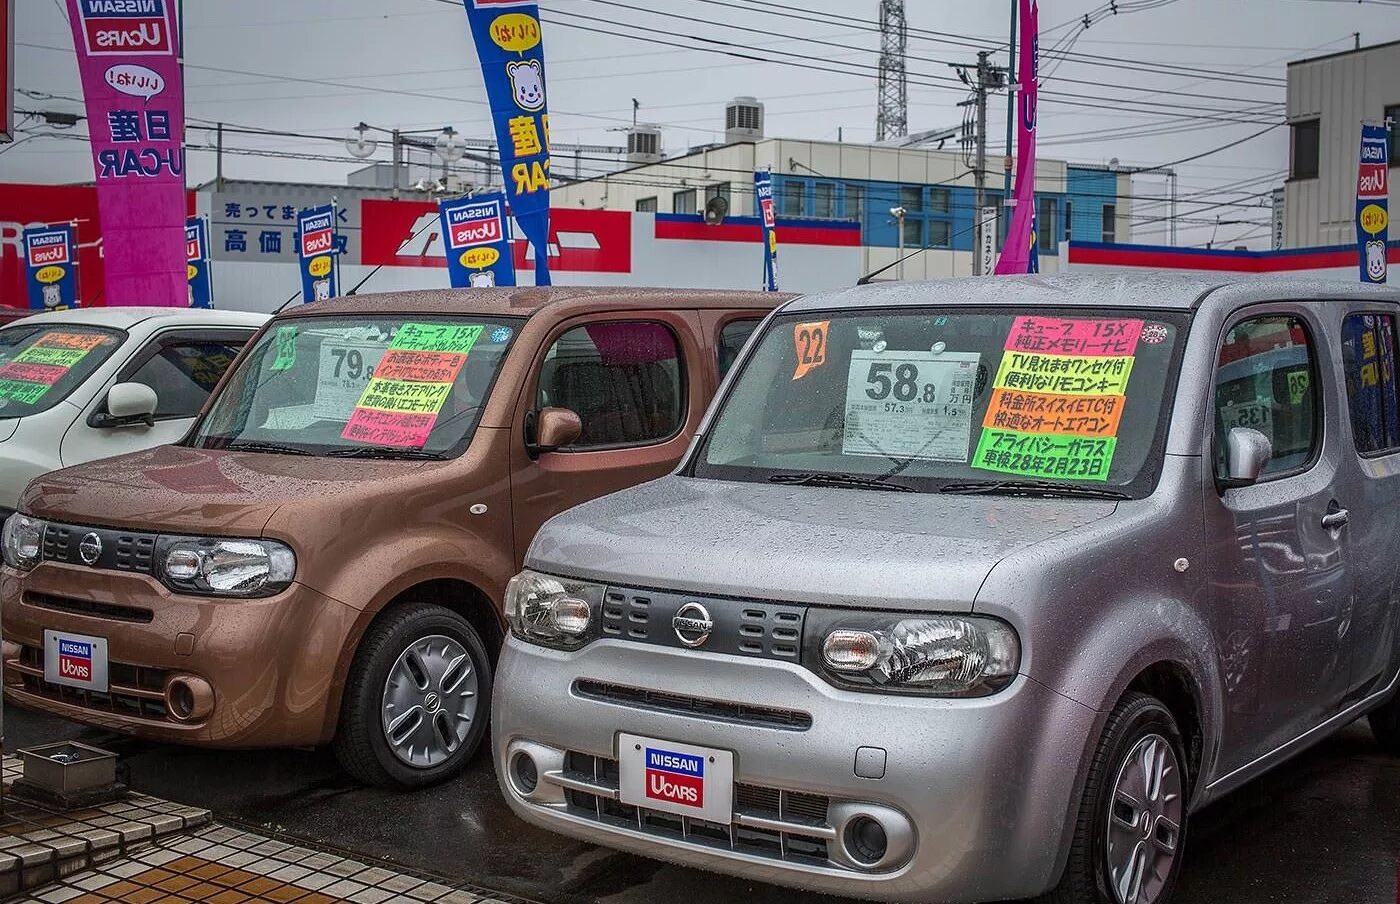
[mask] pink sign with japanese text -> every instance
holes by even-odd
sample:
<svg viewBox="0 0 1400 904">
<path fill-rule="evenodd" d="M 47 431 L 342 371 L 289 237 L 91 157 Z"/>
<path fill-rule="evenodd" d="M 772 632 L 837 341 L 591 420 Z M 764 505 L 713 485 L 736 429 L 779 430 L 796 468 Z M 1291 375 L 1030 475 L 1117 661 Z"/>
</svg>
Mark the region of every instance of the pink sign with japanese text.
<svg viewBox="0 0 1400 904">
<path fill-rule="evenodd" d="M 178 65 L 179 53 L 175 0 L 67 0 L 83 91 L 94 163 L 102 237 L 106 305 L 188 305 L 184 233 L 186 217 L 183 134 L 183 87 Z"/>
</svg>

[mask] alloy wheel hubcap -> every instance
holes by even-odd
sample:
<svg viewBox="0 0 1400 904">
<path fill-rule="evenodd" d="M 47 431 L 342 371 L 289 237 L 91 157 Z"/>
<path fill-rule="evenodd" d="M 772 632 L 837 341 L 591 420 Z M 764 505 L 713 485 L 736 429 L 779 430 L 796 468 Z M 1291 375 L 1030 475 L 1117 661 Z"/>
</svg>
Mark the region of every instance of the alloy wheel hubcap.
<svg viewBox="0 0 1400 904">
<path fill-rule="evenodd" d="M 1151 904 L 1160 898 L 1178 854 L 1183 816 L 1182 780 L 1178 761 L 1172 745 L 1162 735 L 1150 734 L 1140 739 L 1126 756 L 1119 769 L 1109 807 L 1106 852 L 1109 883 L 1119 904 Z"/>
<path fill-rule="evenodd" d="M 465 741 L 477 712 L 478 680 L 469 655 L 460 641 L 441 635 L 430 635 L 413 641 L 402 651 L 388 672 L 382 698 L 382 727 L 390 748 L 398 759 L 411 767 L 423 769 L 437 766 L 452 756 Z"/>
</svg>

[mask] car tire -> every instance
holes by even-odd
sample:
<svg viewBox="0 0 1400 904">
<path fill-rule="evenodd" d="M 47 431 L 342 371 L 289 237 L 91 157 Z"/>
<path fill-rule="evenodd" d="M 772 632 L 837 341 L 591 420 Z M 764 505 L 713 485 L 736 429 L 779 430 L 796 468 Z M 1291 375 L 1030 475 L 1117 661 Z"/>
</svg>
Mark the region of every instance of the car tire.
<svg viewBox="0 0 1400 904">
<path fill-rule="evenodd" d="M 462 616 L 441 606 L 412 601 L 389 609 L 370 626 L 358 647 L 346 681 L 337 731 L 331 746 L 340 764 L 351 776 L 366 785 L 410 790 L 436 784 L 460 772 L 480 746 L 488 725 L 492 678 L 491 664 L 479 635 Z"/>
<path fill-rule="evenodd" d="M 1066 868 L 1057 887 L 1039 899 L 1040 904 L 1167 904 L 1179 875 L 1186 834 L 1186 806 L 1190 785 L 1181 733 L 1171 713 L 1157 698 L 1129 691 L 1110 713 L 1089 769 Z M 1125 894 L 1117 889 L 1132 886 L 1137 850 L 1158 870 L 1169 838 L 1172 853 L 1163 878 L 1157 878 L 1150 867 L 1145 867 L 1141 875 L 1151 872 L 1155 875 L 1139 885 L 1137 894 Z M 1157 801 L 1145 784 L 1138 809 L 1118 799 L 1118 789 L 1135 787 L 1139 773 L 1144 780 L 1157 770 Z M 1110 841 L 1110 819 L 1114 821 L 1116 845 Z M 1129 833 L 1128 813 L 1136 829 Z M 1165 800 L 1175 789 L 1175 803 Z M 1175 772 L 1174 780 L 1160 773 Z M 1122 868 L 1115 870 L 1111 858 Z M 1169 817 L 1164 824 L 1157 816 Z"/>
<path fill-rule="evenodd" d="M 1386 752 L 1393 755 L 1400 755 L 1400 693 L 1396 693 L 1386 703 L 1369 713 L 1368 720 L 1372 732 L 1379 746 Z"/>
</svg>

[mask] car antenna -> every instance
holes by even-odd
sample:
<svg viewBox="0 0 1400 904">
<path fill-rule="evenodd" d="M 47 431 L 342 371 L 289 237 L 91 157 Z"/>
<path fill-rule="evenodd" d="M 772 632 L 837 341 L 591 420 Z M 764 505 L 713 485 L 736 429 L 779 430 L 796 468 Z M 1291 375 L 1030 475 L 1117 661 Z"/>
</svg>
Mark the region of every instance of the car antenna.
<svg viewBox="0 0 1400 904">
<path fill-rule="evenodd" d="M 273 310 L 272 315 L 275 315 L 279 313 L 289 305 L 294 300 L 302 295 L 302 291 L 299 290 L 294 293 L 285 301 L 275 309 Z"/>
<path fill-rule="evenodd" d="M 357 295 L 358 290 L 383 267 L 386 263 L 381 263 L 375 267 L 367 274 L 352 288 L 346 293 L 346 297 Z M 427 222 L 411 235 L 408 241 L 415 239 L 430 227 L 437 224 L 439 220 L 433 219 Z"/>
</svg>

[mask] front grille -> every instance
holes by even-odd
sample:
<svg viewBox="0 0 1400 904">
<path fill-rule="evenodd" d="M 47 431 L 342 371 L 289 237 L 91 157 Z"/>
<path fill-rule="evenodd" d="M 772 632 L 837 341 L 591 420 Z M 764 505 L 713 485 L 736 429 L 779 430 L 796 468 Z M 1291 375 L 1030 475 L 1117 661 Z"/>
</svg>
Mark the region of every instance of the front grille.
<svg viewBox="0 0 1400 904">
<path fill-rule="evenodd" d="M 621 803 L 617 798 L 619 775 L 617 760 L 571 751 L 566 754 L 561 779 L 570 813 L 603 823 L 641 831 L 675 841 L 818 866 L 832 866 L 826 849 L 835 832 L 827 823 L 828 797 L 740 783 L 734 785 L 733 823 L 725 825 Z"/>
<path fill-rule="evenodd" d="M 89 567 L 147 574 L 151 573 L 157 534 L 49 523 L 45 527 L 42 544 L 42 560 Z M 88 534 L 94 534 L 101 542 L 100 558 L 89 566 L 80 556 L 79 545 Z"/>
<path fill-rule="evenodd" d="M 708 699 L 602 682 L 589 679 L 577 679 L 572 688 L 578 696 L 612 704 L 728 723 L 790 731 L 806 731 L 812 727 L 812 716 L 805 712 Z"/>
<path fill-rule="evenodd" d="M 698 604 L 708 612 L 714 625 L 708 637 L 694 649 L 703 651 L 798 662 L 806 608 L 798 606 L 707 597 L 658 591 L 643 591 L 609 586 L 602 605 L 601 632 L 603 637 L 687 649 L 673 629 L 672 620 L 680 608 L 688 604 Z"/>
<path fill-rule="evenodd" d="M 51 700 L 78 706 L 91 711 L 165 722 L 171 721 L 164 705 L 164 688 L 168 670 L 117 662 L 108 662 L 109 690 L 105 693 L 51 683 L 44 680 L 44 652 L 41 648 L 23 645 L 18 657 L 5 662 L 8 681 L 18 677 L 20 685 L 24 691 Z"/>
<path fill-rule="evenodd" d="M 42 608 L 94 617 L 138 623 L 152 623 L 154 613 L 149 609 L 77 599 L 41 593 L 26 591 L 23 598 L 25 604 Z"/>
</svg>

